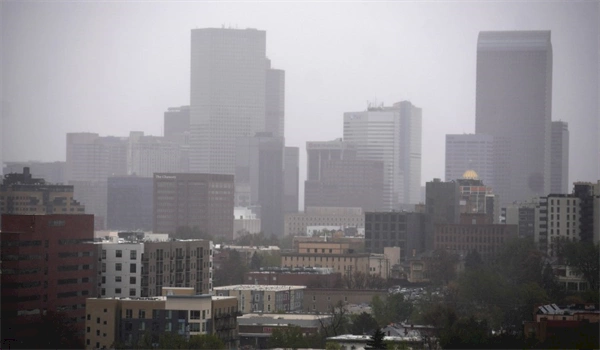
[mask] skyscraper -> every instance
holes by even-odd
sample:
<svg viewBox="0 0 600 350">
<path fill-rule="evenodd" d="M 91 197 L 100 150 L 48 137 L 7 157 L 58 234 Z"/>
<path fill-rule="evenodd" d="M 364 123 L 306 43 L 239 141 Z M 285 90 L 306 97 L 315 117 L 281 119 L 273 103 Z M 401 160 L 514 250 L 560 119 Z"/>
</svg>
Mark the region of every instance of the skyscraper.
<svg viewBox="0 0 600 350">
<path fill-rule="evenodd" d="M 284 213 L 297 213 L 299 208 L 299 147 L 284 147 L 284 167 L 283 192 L 284 190 L 283 207 Z"/>
<path fill-rule="evenodd" d="M 190 171 L 208 173 L 235 174 L 236 141 L 239 137 L 250 136 L 266 130 L 267 94 L 267 84 L 281 90 L 281 76 L 274 73 L 267 79 L 269 65 L 266 56 L 266 32 L 254 29 L 227 29 L 208 28 L 191 30 L 191 87 L 190 96 L 191 100 L 190 113 Z M 277 96 L 272 96 L 274 101 L 268 110 L 279 111 L 282 103 Z M 279 120 L 274 111 L 273 118 Z"/>
<path fill-rule="evenodd" d="M 493 175 L 494 137 L 484 134 L 450 134 L 446 135 L 445 176 L 445 181 L 451 181 L 460 179 L 467 170 L 472 170 L 476 172 L 481 180 L 488 186 L 493 187 Z"/>
<path fill-rule="evenodd" d="M 348 112 L 344 114 L 344 140 L 356 145 L 357 159 L 384 161 L 384 205 L 387 210 L 399 208 L 404 204 L 416 204 L 420 201 L 421 159 L 421 129 L 422 121 L 420 108 L 416 107 L 407 101 L 395 103 L 392 107 L 375 107 L 362 112 Z"/>
<path fill-rule="evenodd" d="M 550 193 L 557 194 L 566 194 L 568 190 L 569 152 L 569 136 L 568 125 L 566 122 L 558 121 L 552 121 L 551 138 L 551 146 Z"/>
<path fill-rule="evenodd" d="M 550 31 L 511 31 L 507 32 L 480 32 L 478 40 L 477 55 L 476 102 L 476 133 L 493 135 L 495 143 L 493 191 L 498 194 L 502 203 L 526 200 L 536 196 L 544 196 L 550 189 L 550 167 L 552 76 L 552 48 L 550 38 Z"/>
</svg>

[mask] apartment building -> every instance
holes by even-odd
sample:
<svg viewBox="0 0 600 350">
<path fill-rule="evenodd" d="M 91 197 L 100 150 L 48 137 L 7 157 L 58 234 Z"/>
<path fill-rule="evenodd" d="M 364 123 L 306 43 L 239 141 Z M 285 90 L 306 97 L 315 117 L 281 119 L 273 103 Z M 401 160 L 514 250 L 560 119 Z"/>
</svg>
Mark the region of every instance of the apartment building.
<svg viewBox="0 0 600 350">
<path fill-rule="evenodd" d="M 364 213 L 362 208 L 354 207 L 342 208 L 344 207 L 307 207 L 305 212 L 301 213 L 285 214 L 285 222 L 284 235 L 305 235 L 307 226 L 336 226 L 341 228 L 346 227 L 351 227 L 364 228 Z"/>
<path fill-rule="evenodd" d="M 99 265 L 98 296 L 102 298 L 109 297 L 140 297 L 142 292 L 141 284 L 142 278 L 142 258 L 144 251 L 144 243 L 124 243 L 104 242 L 97 244 L 98 250 L 97 254 Z"/>
<path fill-rule="evenodd" d="M 239 305 L 239 309 L 242 313 L 253 312 L 293 312 L 302 310 L 305 286 L 283 285 L 267 285 L 246 284 L 242 285 L 234 285 L 218 287 L 213 288 L 215 296 L 229 296 L 237 297 Z"/>
</svg>

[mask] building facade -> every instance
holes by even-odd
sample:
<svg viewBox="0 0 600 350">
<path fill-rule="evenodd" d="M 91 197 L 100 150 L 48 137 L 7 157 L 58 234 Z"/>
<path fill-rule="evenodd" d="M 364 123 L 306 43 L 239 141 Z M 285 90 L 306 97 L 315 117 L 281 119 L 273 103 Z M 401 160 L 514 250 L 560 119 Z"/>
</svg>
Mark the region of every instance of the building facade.
<svg viewBox="0 0 600 350">
<path fill-rule="evenodd" d="M 299 147 L 284 147 L 284 174 L 283 185 L 284 189 L 283 208 L 284 214 L 293 213 L 297 213 L 299 210 Z"/>
<path fill-rule="evenodd" d="M 305 212 L 285 215 L 285 224 L 284 235 L 304 235 L 308 226 L 327 226 L 350 227 L 364 228 L 364 213 L 362 208 L 326 207 L 307 207 Z"/>
<path fill-rule="evenodd" d="M 284 78 L 283 71 L 271 69 L 266 54 L 266 32 L 254 29 L 205 28 L 192 30 L 191 35 L 190 144 L 190 170 L 194 172 L 229 174 L 235 174 L 236 142 L 239 137 L 252 136 L 257 132 L 267 131 L 266 120 L 274 123 L 269 125 L 277 135 L 283 131 L 284 87 Z"/>
<path fill-rule="evenodd" d="M 126 177 L 110 177 L 107 181 L 107 228 L 114 230 L 151 230 L 153 218 L 153 181 L 152 177 L 143 177 L 130 176 Z"/>
<path fill-rule="evenodd" d="M 472 170 L 476 172 L 481 180 L 489 186 L 493 187 L 493 179 L 494 171 L 493 167 L 494 145 L 494 140 L 493 136 L 485 134 L 450 134 L 446 136 L 445 163 L 445 181 L 451 181 L 460 179 L 466 170 Z"/>
<path fill-rule="evenodd" d="M 46 182 L 52 184 L 66 184 L 67 180 L 65 172 L 66 170 L 66 162 L 62 161 L 47 162 L 30 161 L 26 162 L 4 162 L 4 175 L 12 173 L 18 173 L 22 172 L 23 168 L 28 167 L 33 177 L 45 179 Z"/>
<path fill-rule="evenodd" d="M 33 348 L 38 334 L 42 316 L 52 312 L 62 313 L 65 318 L 62 322 L 70 322 L 75 328 L 77 333 L 72 335 L 83 342 L 86 298 L 96 296 L 96 247 L 92 244 L 94 231 L 92 215 L 81 215 L 47 214 L 49 215 L 3 215 L 0 238 L 2 261 L 1 288 L 2 320 L 2 330 L 3 344 L 10 338 L 14 347 Z"/>
<path fill-rule="evenodd" d="M 265 285 L 250 284 L 246 285 L 234 285 L 218 287 L 213 288 L 215 296 L 224 296 L 237 297 L 239 305 L 238 310 L 243 313 L 256 312 L 294 312 L 301 311 L 303 307 L 304 294 L 305 286 L 283 285 Z"/>
<path fill-rule="evenodd" d="M 550 185 L 550 193 L 564 194 L 568 192 L 569 156 L 569 137 L 568 122 L 554 121 L 551 124 L 551 154 Z"/>
<path fill-rule="evenodd" d="M 477 47 L 476 110 L 476 134 L 493 135 L 495 144 L 493 189 L 500 197 L 501 202 L 506 204 L 546 195 L 550 190 L 551 118 L 552 94 L 552 48 L 550 31 L 506 31 L 504 32 L 480 32 Z"/>
<path fill-rule="evenodd" d="M 154 232 L 169 233 L 175 233 L 179 227 L 197 228 L 202 232 L 215 237 L 219 236 L 231 239 L 233 235 L 234 181 L 234 175 L 208 174 L 154 173 L 154 213 L 153 228 Z"/>
<path fill-rule="evenodd" d="M 184 287 L 193 288 L 196 294 L 208 294 L 212 289 L 213 250 L 211 241 L 203 240 L 179 240 L 166 242 L 145 242 L 143 246 L 144 252 L 142 257 L 141 274 L 141 297 L 160 296 L 164 287 Z"/>
<path fill-rule="evenodd" d="M 118 243 L 106 242 L 96 244 L 98 249 L 97 253 L 99 265 L 98 268 L 99 273 L 98 288 L 98 298 L 140 297 L 142 294 L 142 258 L 144 250 L 144 243 Z"/>
<path fill-rule="evenodd" d="M 405 260 L 407 256 L 412 256 L 425 250 L 425 215 L 421 213 L 401 212 L 367 212 L 365 215 L 365 252 L 383 254 L 385 247 L 400 247 L 400 252 L 401 260 Z"/>
<path fill-rule="evenodd" d="M 421 109 L 406 101 L 396 103 L 391 107 L 375 107 L 362 112 L 352 112 L 344 113 L 344 140 L 356 145 L 358 159 L 382 161 L 385 169 L 384 176 L 384 201 L 386 210 L 398 209 L 404 204 L 417 204 L 420 198 L 421 174 L 421 146 L 422 124 Z"/>
</svg>

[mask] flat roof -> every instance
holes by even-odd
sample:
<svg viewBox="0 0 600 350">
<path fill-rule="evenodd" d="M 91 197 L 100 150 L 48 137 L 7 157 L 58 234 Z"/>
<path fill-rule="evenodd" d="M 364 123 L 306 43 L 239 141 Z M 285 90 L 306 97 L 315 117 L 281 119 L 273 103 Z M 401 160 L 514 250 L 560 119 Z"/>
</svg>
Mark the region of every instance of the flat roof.
<svg viewBox="0 0 600 350">
<path fill-rule="evenodd" d="M 246 320 L 254 318 L 260 318 L 267 319 L 267 318 L 283 320 L 316 320 L 329 318 L 333 316 L 330 314 L 302 314 L 288 313 L 284 314 L 272 313 L 249 313 L 241 316 L 238 316 L 238 320 L 243 319 L 241 320 Z"/>
<path fill-rule="evenodd" d="M 228 286 L 214 287 L 213 290 L 218 291 L 220 290 L 237 291 L 249 290 L 254 291 L 284 291 L 293 290 L 306 289 L 306 286 L 292 285 L 271 285 L 249 284 L 242 284 L 240 285 L 232 285 Z"/>
</svg>

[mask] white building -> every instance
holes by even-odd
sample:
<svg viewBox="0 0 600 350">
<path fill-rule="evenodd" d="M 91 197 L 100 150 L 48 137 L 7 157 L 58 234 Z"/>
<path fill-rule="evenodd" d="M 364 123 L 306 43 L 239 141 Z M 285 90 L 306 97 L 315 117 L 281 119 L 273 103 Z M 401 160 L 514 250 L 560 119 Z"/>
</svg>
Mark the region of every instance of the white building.
<svg viewBox="0 0 600 350">
<path fill-rule="evenodd" d="M 99 286 L 98 290 L 100 297 L 104 298 L 109 297 L 141 297 L 142 265 L 142 257 L 144 250 L 144 243 L 123 243 L 103 242 L 97 244 L 100 260 L 98 268 L 99 272 Z"/>
<path fill-rule="evenodd" d="M 472 170 L 476 172 L 479 178 L 485 185 L 493 188 L 493 172 L 494 139 L 492 136 L 483 134 L 448 134 L 446 138 L 445 163 L 445 181 L 453 181 L 462 178 L 464 173 L 468 170 Z"/>
<path fill-rule="evenodd" d="M 389 210 L 398 208 L 403 204 L 416 204 L 420 201 L 421 173 L 421 152 L 422 122 L 421 109 L 416 107 L 407 101 L 395 103 L 392 107 L 382 107 L 370 108 L 366 111 L 344 113 L 344 140 L 356 145 L 358 159 L 384 161 L 384 203 Z"/>
</svg>

